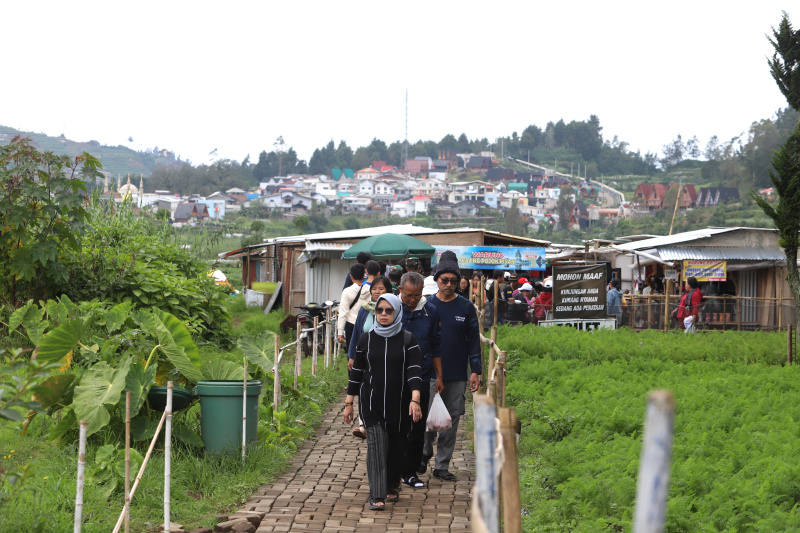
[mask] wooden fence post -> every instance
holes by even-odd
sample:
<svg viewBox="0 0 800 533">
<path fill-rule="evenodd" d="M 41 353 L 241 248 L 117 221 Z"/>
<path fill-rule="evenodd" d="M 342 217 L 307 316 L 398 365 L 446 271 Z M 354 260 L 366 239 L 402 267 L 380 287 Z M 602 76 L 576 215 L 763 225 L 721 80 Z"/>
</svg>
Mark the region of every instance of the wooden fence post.
<svg viewBox="0 0 800 533">
<path fill-rule="evenodd" d="M 501 483 L 501 488 L 503 507 L 503 533 L 521 533 L 521 504 L 518 465 L 517 461 L 516 422 L 515 410 L 513 407 L 507 408 L 498 408 L 498 415 L 504 451 L 504 461 L 502 466 Z"/>
<path fill-rule="evenodd" d="M 737 330 L 741 332 L 742 326 L 741 303 L 741 297 L 737 295 L 736 298 L 736 306 L 737 326 Z"/>
<path fill-rule="evenodd" d="M 495 348 L 497 336 L 497 327 L 496 323 L 491 327 L 490 338 L 492 342 L 489 348 L 489 354 L 487 374 L 490 378 L 495 368 L 496 352 Z"/>
<path fill-rule="evenodd" d="M 640 462 L 635 507 L 633 533 L 663 533 L 666 516 L 666 504 L 669 484 L 672 442 L 673 438 L 675 407 L 673 396 L 669 391 L 661 390 L 649 393 L 643 437 L 644 441 Z"/>
<path fill-rule="evenodd" d="M 670 324 L 670 317 L 671 315 L 669 307 L 670 302 L 670 298 L 672 290 L 672 279 L 667 280 L 667 284 L 665 292 L 664 320 L 664 332 L 668 331 Z"/>
<path fill-rule="evenodd" d="M 488 533 L 499 533 L 498 506 L 498 486 L 495 474 L 497 473 L 495 452 L 497 443 L 497 437 L 495 420 L 496 416 L 496 408 L 486 396 L 476 395 L 474 401 L 476 441 L 475 439 L 476 481 L 473 488 L 472 517 L 474 522 L 482 522 Z"/>
<path fill-rule="evenodd" d="M 507 352 L 499 351 L 496 366 L 497 397 L 497 407 L 506 407 L 506 373 L 505 375 L 506 358 Z"/>
</svg>

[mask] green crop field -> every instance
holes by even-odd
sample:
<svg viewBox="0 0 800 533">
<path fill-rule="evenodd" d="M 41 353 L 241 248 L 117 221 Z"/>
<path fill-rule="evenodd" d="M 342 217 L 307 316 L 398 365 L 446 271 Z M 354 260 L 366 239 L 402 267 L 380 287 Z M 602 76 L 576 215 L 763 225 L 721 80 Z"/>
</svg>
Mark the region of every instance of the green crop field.
<svg viewBox="0 0 800 533">
<path fill-rule="evenodd" d="M 785 333 L 731 332 L 687 336 L 677 333 L 614 331 L 587 333 L 565 328 L 501 328 L 497 344 L 509 352 L 508 405 L 515 406 L 523 425 L 519 451 L 524 529 L 531 532 L 568 532 L 631 531 L 647 392 L 656 389 L 671 389 L 677 406 L 666 532 L 701 531 L 748 532 L 800 531 L 800 451 L 797 446 L 800 433 L 800 367 L 785 365 Z"/>
</svg>

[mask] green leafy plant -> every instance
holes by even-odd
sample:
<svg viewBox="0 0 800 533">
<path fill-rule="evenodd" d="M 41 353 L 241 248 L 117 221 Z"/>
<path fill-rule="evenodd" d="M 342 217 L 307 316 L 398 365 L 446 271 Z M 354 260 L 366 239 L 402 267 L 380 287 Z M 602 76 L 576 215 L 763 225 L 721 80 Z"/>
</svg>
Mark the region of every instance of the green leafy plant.
<svg viewBox="0 0 800 533">
<path fill-rule="evenodd" d="M 59 287 L 68 281 L 69 273 L 61 258 L 66 251 L 79 249 L 87 211 L 83 207 L 86 191 L 83 179 L 94 179 L 99 176 L 100 161 L 87 153 L 73 159 L 68 156 L 39 152 L 26 137 L 15 136 L 10 143 L 0 146 L 0 258 L 0 284 L 3 288 L 0 301 L 14 308 L 29 298 L 43 298 L 54 295 Z"/>
<path fill-rule="evenodd" d="M 104 496 L 108 498 L 123 488 L 125 476 L 125 449 L 120 449 L 118 444 L 108 444 L 98 448 L 95 454 L 93 467 L 87 471 L 86 479 L 89 484 L 102 487 Z M 130 448 L 130 468 L 131 476 L 135 477 L 143 461 L 141 454 L 134 448 Z"/>
</svg>

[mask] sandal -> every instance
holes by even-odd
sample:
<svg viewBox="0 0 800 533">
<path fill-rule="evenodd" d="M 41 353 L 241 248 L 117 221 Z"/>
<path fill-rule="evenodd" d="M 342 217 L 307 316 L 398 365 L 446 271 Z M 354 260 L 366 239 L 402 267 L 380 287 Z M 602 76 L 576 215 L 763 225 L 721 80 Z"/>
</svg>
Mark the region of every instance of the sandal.
<svg viewBox="0 0 800 533">
<path fill-rule="evenodd" d="M 385 503 L 384 499 L 380 498 L 369 498 L 369 509 L 372 510 L 382 511 L 385 510 Z"/>
<path fill-rule="evenodd" d="M 413 488 L 420 488 L 424 487 L 424 483 L 416 476 L 412 475 L 412 476 L 403 479 L 403 483 Z"/>
<path fill-rule="evenodd" d="M 456 481 L 456 476 L 448 471 L 446 470 L 438 470 L 434 469 L 432 473 L 433 476 L 443 481 Z"/>
<path fill-rule="evenodd" d="M 393 503 L 399 501 L 399 493 L 396 489 L 391 489 L 387 491 L 386 502 Z"/>
</svg>

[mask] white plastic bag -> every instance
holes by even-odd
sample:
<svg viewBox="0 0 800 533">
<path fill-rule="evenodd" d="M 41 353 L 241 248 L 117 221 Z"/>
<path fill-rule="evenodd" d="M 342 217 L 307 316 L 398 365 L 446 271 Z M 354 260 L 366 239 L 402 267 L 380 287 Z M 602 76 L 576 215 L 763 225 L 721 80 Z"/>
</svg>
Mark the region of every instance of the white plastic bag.
<svg viewBox="0 0 800 533">
<path fill-rule="evenodd" d="M 432 432 L 437 432 L 444 431 L 452 427 L 452 420 L 446 407 L 439 393 L 436 393 L 430 409 L 426 423 L 426 430 Z"/>
</svg>

